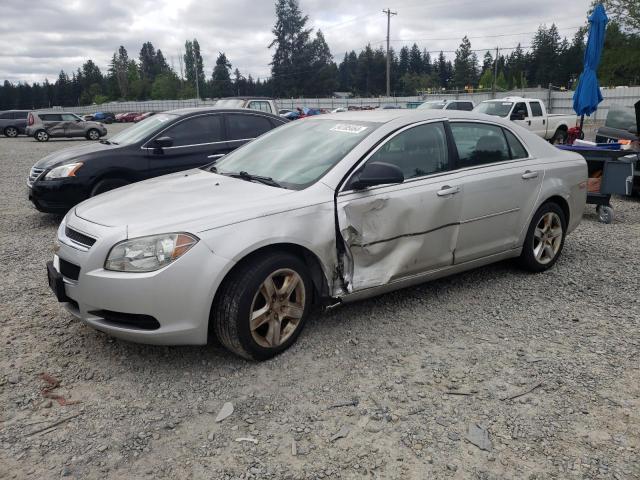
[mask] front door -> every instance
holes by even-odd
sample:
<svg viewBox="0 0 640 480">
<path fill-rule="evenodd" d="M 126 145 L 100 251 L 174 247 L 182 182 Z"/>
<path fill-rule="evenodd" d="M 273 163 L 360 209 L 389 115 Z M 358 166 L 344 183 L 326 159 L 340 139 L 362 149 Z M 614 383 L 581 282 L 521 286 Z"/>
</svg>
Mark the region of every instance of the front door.
<svg viewBox="0 0 640 480">
<path fill-rule="evenodd" d="M 83 121 L 78 117 L 72 114 L 62 114 L 62 120 L 64 124 L 65 136 L 70 137 L 83 137 L 85 134 L 84 130 Z"/>
<path fill-rule="evenodd" d="M 528 130 L 532 129 L 531 128 L 531 116 L 527 106 L 527 102 L 517 102 L 514 107 L 511 114 L 512 121 Z M 518 116 L 522 119 L 514 119 Z"/>
<path fill-rule="evenodd" d="M 455 254 L 456 264 L 499 253 L 515 248 L 522 229 L 531 214 L 541 187 L 545 169 L 536 159 L 530 158 L 523 145 L 511 131 L 500 126 L 475 122 L 451 122 L 452 135 L 458 151 L 458 163 L 462 176 L 459 180 L 463 190 L 460 226 Z"/>
<path fill-rule="evenodd" d="M 459 174 L 450 172 L 451 163 L 444 123 L 438 122 L 413 125 L 397 133 L 374 151 L 365 162 L 381 162 L 395 165 L 402 170 L 405 180 L 402 184 L 386 185 L 356 191 L 347 183 L 338 196 L 337 207 L 339 228 L 346 251 L 343 261 L 345 279 L 349 291 L 353 292 L 382 285 L 407 277 L 452 265 L 461 206 L 461 189 L 458 182 Z"/>
<path fill-rule="evenodd" d="M 172 147 L 153 148 L 153 139 L 145 144 L 149 157 L 149 165 L 148 178 L 199 167 L 212 162 L 230 151 L 230 145 L 225 141 L 222 114 L 204 114 L 196 116 L 189 117 L 171 126 L 157 134 L 154 138 L 168 137 L 172 139 Z"/>
</svg>

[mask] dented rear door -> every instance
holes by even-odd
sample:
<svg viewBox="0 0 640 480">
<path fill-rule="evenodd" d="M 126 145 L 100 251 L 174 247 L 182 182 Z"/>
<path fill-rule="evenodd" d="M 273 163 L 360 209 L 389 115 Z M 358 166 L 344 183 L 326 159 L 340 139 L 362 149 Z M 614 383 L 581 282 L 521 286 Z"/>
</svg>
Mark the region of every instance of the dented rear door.
<svg viewBox="0 0 640 480">
<path fill-rule="evenodd" d="M 340 259 L 344 284 L 349 292 L 353 292 L 382 285 L 410 276 L 452 265 L 460 218 L 463 192 L 459 182 L 460 172 L 451 172 L 443 124 L 432 123 L 409 128 L 398 133 L 369 157 L 366 161 L 376 161 L 394 164 L 403 170 L 405 183 L 381 186 L 359 191 L 346 189 L 337 195 L 337 218 L 339 229 L 345 248 Z"/>
</svg>

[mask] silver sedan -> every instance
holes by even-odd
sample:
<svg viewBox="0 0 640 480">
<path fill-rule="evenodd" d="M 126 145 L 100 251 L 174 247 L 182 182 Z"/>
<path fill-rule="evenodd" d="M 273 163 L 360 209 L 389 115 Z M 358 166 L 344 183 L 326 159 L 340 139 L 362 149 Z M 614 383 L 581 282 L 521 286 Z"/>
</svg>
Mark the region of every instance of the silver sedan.
<svg viewBox="0 0 640 480">
<path fill-rule="evenodd" d="M 527 270 L 541 272 L 553 266 L 561 253 L 566 235 L 578 226 L 585 206 L 587 167 L 582 156 L 559 150 L 513 123 L 471 112 L 426 110 L 386 110 L 373 112 L 348 112 L 307 118 L 277 128 L 203 168 L 157 178 L 109 192 L 82 203 L 67 214 L 59 228 L 54 258 L 48 265 L 49 283 L 60 302 L 72 313 L 96 329 L 127 340 L 157 344 L 205 344 L 213 334 L 231 351 L 250 359 L 266 359 L 286 349 L 297 339 L 312 308 L 361 299 L 513 257 Z"/>
</svg>

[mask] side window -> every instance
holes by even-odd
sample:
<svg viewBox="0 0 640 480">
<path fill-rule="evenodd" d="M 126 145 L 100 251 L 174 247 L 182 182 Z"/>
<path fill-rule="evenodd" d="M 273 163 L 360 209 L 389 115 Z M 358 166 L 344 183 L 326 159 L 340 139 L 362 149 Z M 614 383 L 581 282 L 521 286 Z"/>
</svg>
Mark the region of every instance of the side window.
<svg viewBox="0 0 640 480">
<path fill-rule="evenodd" d="M 468 111 L 472 111 L 474 107 L 472 102 L 460 102 L 459 105 L 459 110 Z"/>
<path fill-rule="evenodd" d="M 24 111 L 22 112 L 14 112 L 13 114 L 13 118 L 16 119 L 27 119 L 28 115 L 28 112 Z"/>
<path fill-rule="evenodd" d="M 504 132 L 509 146 L 511 151 L 511 159 L 520 159 L 529 157 L 528 153 L 522 144 L 513 133 L 508 130 L 504 129 Z"/>
<path fill-rule="evenodd" d="M 78 120 L 78 119 L 79 118 L 72 114 L 62 114 L 61 116 L 63 121 L 74 121 L 74 122 Z"/>
<path fill-rule="evenodd" d="M 416 126 L 401 133 L 391 139 L 369 158 L 368 162 L 380 162 L 392 164 L 401 169 L 406 179 L 414 178 L 439 172 L 449 170 L 449 159 L 445 129 L 442 123 L 435 123 Z"/>
<path fill-rule="evenodd" d="M 203 115 L 186 119 L 178 123 L 159 135 L 160 136 L 168 136 L 174 139 L 173 147 L 203 144 L 223 141 L 221 116 L 217 115 Z"/>
<path fill-rule="evenodd" d="M 254 101 L 250 102 L 249 107 L 251 109 L 262 111 L 269 113 L 273 113 L 270 106 L 269 102 L 263 101 Z"/>
<path fill-rule="evenodd" d="M 529 117 L 527 108 L 526 103 L 522 102 L 518 102 L 515 106 L 513 111 L 512 114 L 517 114 L 522 113 L 525 119 Z"/>
<path fill-rule="evenodd" d="M 451 123 L 451 128 L 455 144 L 457 148 L 460 166 L 461 168 L 497 162 L 510 159 L 509 149 L 501 127 L 479 123 Z"/>
<path fill-rule="evenodd" d="M 42 121 L 61 121 L 63 117 L 59 114 L 40 114 L 39 116 Z"/>
<path fill-rule="evenodd" d="M 542 109 L 540 102 L 535 101 L 537 102 L 530 102 L 530 107 L 532 112 L 532 116 L 535 117 L 539 117 L 543 116 Z"/>
<path fill-rule="evenodd" d="M 12 118 L 12 114 L 8 112 L 6 113 L 0 113 L 0 119 L 10 119 Z"/>
<path fill-rule="evenodd" d="M 246 114 L 227 114 L 227 123 L 229 135 L 229 140 L 242 140 L 255 138 L 268 131 L 272 128 L 268 119 L 260 115 Z"/>
</svg>

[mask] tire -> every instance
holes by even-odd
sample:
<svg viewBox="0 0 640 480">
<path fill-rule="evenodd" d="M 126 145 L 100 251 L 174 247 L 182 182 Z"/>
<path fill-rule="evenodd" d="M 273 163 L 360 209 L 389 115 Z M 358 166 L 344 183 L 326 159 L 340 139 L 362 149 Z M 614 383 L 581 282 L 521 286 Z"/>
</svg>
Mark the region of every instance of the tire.
<svg viewBox="0 0 640 480">
<path fill-rule="evenodd" d="M 87 140 L 91 140 L 96 141 L 100 139 L 100 132 L 96 129 L 91 129 L 87 131 L 86 136 Z"/>
<path fill-rule="evenodd" d="M 568 137 L 568 132 L 564 130 L 560 129 L 558 129 L 555 133 L 551 141 L 552 144 L 557 145 L 565 145 Z"/>
<path fill-rule="evenodd" d="M 99 181 L 94 186 L 91 191 L 90 197 L 92 197 L 123 186 L 130 184 L 130 182 L 126 180 L 122 179 L 111 179 L 107 178 Z"/>
<path fill-rule="evenodd" d="M 245 262 L 223 282 L 212 306 L 209 328 L 213 330 L 218 340 L 233 353 L 250 360 L 265 360 L 279 354 L 293 344 L 302 330 L 311 305 L 313 293 L 313 286 L 305 263 L 293 255 L 282 252 L 272 252 Z M 263 312 L 257 318 L 262 321 L 252 329 L 250 320 L 252 312 Z M 293 281 L 292 293 L 279 295 L 279 291 Z M 290 316 L 287 312 L 295 314 Z"/>
<path fill-rule="evenodd" d="M 600 222 L 607 224 L 611 224 L 615 217 L 613 208 L 609 206 L 605 205 L 598 205 L 596 209 L 598 216 Z"/>
<path fill-rule="evenodd" d="M 34 137 L 37 141 L 41 142 L 45 142 L 49 141 L 50 136 L 49 135 L 46 131 L 41 129 L 42 130 L 39 130 L 34 133 Z"/>
<path fill-rule="evenodd" d="M 556 202 L 547 202 L 540 207 L 534 215 L 527 232 L 519 262 L 521 267 L 532 272 L 542 272 L 552 267 L 560 256 L 563 248 L 566 235 L 566 218 L 562 209 Z M 546 244 L 547 248 L 540 248 L 541 244 Z M 561 230 L 557 230 L 558 226 Z"/>
<path fill-rule="evenodd" d="M 10 138 L 14 138 L 18 136 L 19 132 L 17 128 L 12 126 L 9 126 L 4 129 L 4 132 L 3 132 L 5 136 Z"/>
</svg>

